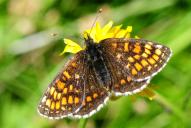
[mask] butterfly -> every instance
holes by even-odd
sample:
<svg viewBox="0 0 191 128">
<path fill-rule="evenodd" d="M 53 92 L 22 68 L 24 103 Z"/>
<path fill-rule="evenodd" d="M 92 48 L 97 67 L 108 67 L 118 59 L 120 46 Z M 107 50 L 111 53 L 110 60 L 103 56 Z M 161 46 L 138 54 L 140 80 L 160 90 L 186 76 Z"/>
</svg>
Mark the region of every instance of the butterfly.
<svg viewBox="0 0 191 128">
<path fill-rule="evenodd" d="M 48 87 L 42 98 L 38 107 L 38 111 L 41 115 L 50 119 L 60 119 L 65 117 L 80 118 L 87 118 L 91 116 L 101 109 L 105 105 L 109 99 L 111 95 L 121 96 L 125 95 L 131 95 L 139 92 L 146 88 L 150 81 L 153 76 L 154 76 L 165 66 L 171 55 L 171 49 L 167 47 L 154 42 L 142 39 L 126 38 L 109 38 L 102 40 L 98 43 L 95 43 L 93 39 L 89 35 L 85 40 L 86 48 L 80 51 L 73 56 L 59 73 Z"/>
</svg>

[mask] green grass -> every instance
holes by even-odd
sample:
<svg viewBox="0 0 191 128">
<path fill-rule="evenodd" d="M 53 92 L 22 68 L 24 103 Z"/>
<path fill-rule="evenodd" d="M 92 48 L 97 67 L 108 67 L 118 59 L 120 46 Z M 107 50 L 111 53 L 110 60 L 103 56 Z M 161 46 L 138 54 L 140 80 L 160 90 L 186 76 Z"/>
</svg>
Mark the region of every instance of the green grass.
<svg viewBox="0 0 191 128">
<path fill-rule="evenodd" d="M 32 1 L 28 7 L 27 0 L 15 1 L 13 0 L 2 0 L 0 3 L 0 126 L 3 128 L 32 128 L 36 127 L 40 128 L 63 127 L 75 127 L 86 128 L 93 127 L 114 128 L 118 127 L 123 128 L 176 128 L 183 127 L 187 128 L 191 127 L 191 98 L 191 37 L 191 2 L 188 0 L 134 0 L 129 1 L 121 0 L 113 0 L 111 3 L 106 0 L 102 1 L 90 1 L 74 0 L 67 2 L 59 0 L 58 1 L 44 0 L 40 2 L 36 0 Z M 163 71 L 153 78 L 150 85 L 155 91 L 156 95 L 153 101 L 139 95 L 125 97 L 121 97 L 116 100 L 109 102 L 102 110 L 92 117 L 87 120 L 78 120 L 64 119 L 55 121 L 46 119 L 38 115 L 36 109 L 43 92 L 68 59 L 69 55 L 59 56 L 59 53 L 64 49 L 64 44 L 62 40 L 64 37 L 74 39 L 82 44 L 81 35 L 81 31 L 91 26 L 93 20 L 96 12 L 101 6 L 104 10 L 98 20 L 105 23 L 112 19 L 116 24 L 133 25 L 133 36 L 137 35 L 142 38 L 159 42 L 170 47 L 173 51 L 173 56 Z M 59 34 L 55 37 L 50 36 L 54 32 Z"/>
</svg>

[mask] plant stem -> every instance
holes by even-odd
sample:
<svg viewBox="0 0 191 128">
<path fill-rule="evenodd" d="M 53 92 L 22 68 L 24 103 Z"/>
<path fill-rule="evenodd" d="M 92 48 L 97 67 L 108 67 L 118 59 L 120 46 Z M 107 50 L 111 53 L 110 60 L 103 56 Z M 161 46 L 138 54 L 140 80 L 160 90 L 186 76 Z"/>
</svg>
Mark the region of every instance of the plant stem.
<svg viewBox="0 0 191 128">
<path fill-rule="evenodd" d="M 188 122 L 188 121 L 184 112 L 175 105 L 169 102 L 166 98 L 159 94 L 160 93 L 155 92 L 155 96 L 154 100 L 155 100 L 163 105 L 168 109 L 174 114 L 178 117 L 184 122 Z"/>
<path fill-rule="evenodd" d="M 89 119 L 81 119 L 79 123 L 79 128 L 85 128 L 87 123 L 87 120 Z"/>
</svg>

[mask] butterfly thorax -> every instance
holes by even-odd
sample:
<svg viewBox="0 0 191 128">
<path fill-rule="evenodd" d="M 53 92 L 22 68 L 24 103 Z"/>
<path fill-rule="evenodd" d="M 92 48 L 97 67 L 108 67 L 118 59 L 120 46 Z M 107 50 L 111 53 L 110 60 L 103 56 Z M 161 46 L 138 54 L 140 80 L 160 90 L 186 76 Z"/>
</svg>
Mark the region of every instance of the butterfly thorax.
<svg viewBox="0 0 191 128">
<path fill-rule="evenodd" d="M 94 72 L 94 73 L 96 76 L 97 80 L 99 83 L 99 85 L 106 87 L 108 90 L 111 85 L 111 78 L 107 65 L 106 66 L 105 62 L 102 49 L 99 44 L 95 43 L 94 43 L 92 39 L 88 39 L 90 40 L 85 40 L 87 41 L 86 44 L 87 44 L 86 49 L 87 57 L 90 68 L 92 68 Z"/>
</svg>

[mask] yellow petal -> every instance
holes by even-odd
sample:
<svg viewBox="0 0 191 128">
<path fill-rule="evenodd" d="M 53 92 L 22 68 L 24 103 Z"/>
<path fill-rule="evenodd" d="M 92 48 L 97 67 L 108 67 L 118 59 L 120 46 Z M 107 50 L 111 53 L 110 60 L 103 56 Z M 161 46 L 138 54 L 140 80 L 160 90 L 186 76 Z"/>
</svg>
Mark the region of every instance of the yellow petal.
<svg viewBox="0 0 191 128">
<path fill-rule="evenodd" d="M 94 26 L 90 32 L 90 35 L 92 39 L 96 42 L 98 41 L 97 37 L 99 37 L 101 32 L 101 27 L 99 23 L 100 22 L 96 22 L 95 28 Z"/>
<path fill-rule="evenodd" d="M 83 36 L 86 40 L 87 39 L 87 35 L 91 35 L 89 36 L 93 39 L 95 39 L 96 34 L 99 33 L 100 33 L 101 29 L 100 25 L 97 21 L 96 24 L 96 25 L 91 28 L 84 31 Z"/>
<path fill-rule="evenodd" d="M 107 33 L 107 35 L 105 35 L 105 37 L 101 40 L 108 38 L 113 38 L 113 36 L 114 38 L 113 33 Z"/>
<path fill-rule="evenodd" d="M 76 43 L 71 40 L 67 39 L 64 39 L 64 42 L 66 45 L 62 53 L 59 54 L 62 55 L 65 53 L 76 53 L 82 50 L 82 48 Z"/>
<path fill-rule="evenodd" d="M 93 27 L 95 29 L 96 33 L 100 33 L 101 31 L 101 27 L 99 23 L 100 22 L 96 22 L 95 28 Z"/>
<path fill-rule="evenodd" d="M 114 21 L 111 21 L 103 27 L 102 32 L 106 34 L 107 33 L 108 33 L 111 28 L 112 28 L 113 22 Z"/>
<path fill-rule="evenodd" d="M 66 45 L 63 52 L 59 54 L 62 55 L 65 53 L 73 53 L 74 54 L 82 50 L 81 46 L 80 48 L 76 47 L 71 47 L 73 46 Z"/>
<path fill-rule="evenodd" d="M 122 29 L 116 34 L 116 38 L 124 38 L 126 33 L 127 33 L 127 30 Z"/>
<path fill-rule="evenodd" d="M 140 39 L 140 37 L 136 35 L 135 38 L 136 39 Z"/>
<path fill-rule="evenodd" d="M 130 34 L 132 31 L 132 26 L 127 26 L 126 31 L 128 33 L 125 34 L 125 38 L 130 38 Z"/>
<path fill-rule="evenodd" d="M 84 38 L 87 38 L 87 34 L 89 34 L 92 39 L 93 39 L 95 43 L 99 43 L 102 40 L 108 38 L 130 38 L 130 34 L 132 31 L 132 26 L 127 26 L 126 29 L 121 29 L 122 25 L 120 25 L 112 27 L 113 25 L 113 21 L 108 22 L 104 27 L 102 27 L 100 26 L 99 22 L 96 22 L 95 26 L 91 28 L 91 30 L 89 29 L 85 31 L 87 33 L 83 34 Z"/>
<path fill-rule="evenodd" d="M 121 27 L 123 26 L 121 25 L 117 25 L 119 26 L 113 26 L 115 27 L 111 28 L 109 32 L 113 34 L 113 37 L 115 37 L 118 32 L 119 32 Z"/>
<path fill-rule="evenodd" d="M 125 36 L 125 38 L 130 38 L 130 33 L 127 33 Z"/>
<path fill-rule="evenodd" d="M 69 39 L 64 39 L 64 43 L 71 46 L 80 46 L 78 44 Z"/>
<path fill-rule="evenodd" d="M 126 30 L 128 31 L 126 32 L 130 32 L 128 33 L 132 32 L 132 26 L 127 26 Z"/>
</svg>

